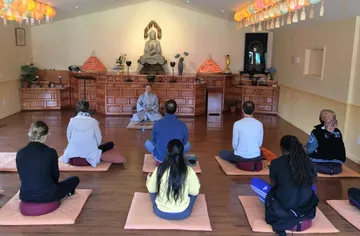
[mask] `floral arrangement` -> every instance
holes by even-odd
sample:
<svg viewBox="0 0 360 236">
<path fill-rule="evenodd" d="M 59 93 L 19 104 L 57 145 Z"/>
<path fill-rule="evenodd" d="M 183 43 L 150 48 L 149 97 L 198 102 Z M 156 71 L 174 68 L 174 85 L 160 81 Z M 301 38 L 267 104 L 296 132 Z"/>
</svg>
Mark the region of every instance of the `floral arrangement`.
<svg viewBox="0 0 360 236">
<path fill-rule="evenodd" d="M 127 60 L 127 54 L 120 54 L 119 58 L 117 59 L 116 64 L 120 66 L 123 66 Z"/>
<path fill-rule="evenodd" d="M 273 80 L 273 77 L 276 72 L 276 68 L 272 67 L 268 68 L 267 67 L 264 71 L 266 75 L 267 74 L 270 75 L 270 79 Z"/>
<path fill-rule="evenodd" d="M 176 59 L 180 58 L 179 61 L 184 62 L 184 57 L 188 56 L 190 54 L 186 52 L 184 52 L 182 57 L 180 54 L 176 54 L 175 57 Z"/>
</svg>

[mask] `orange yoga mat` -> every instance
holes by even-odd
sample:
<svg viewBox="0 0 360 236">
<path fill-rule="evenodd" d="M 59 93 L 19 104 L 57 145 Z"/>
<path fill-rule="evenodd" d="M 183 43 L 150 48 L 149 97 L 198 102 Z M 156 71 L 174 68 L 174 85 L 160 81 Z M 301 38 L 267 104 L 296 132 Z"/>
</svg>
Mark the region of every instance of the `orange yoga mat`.
<svg viewBox="0 0 360 236">
<path fill-rule="evenodd" d="M 199 194 L 193 208 L 192 215 L 191 213 L 190 217 L 184 220 L 176 221 L 165 220 L 158 217 L 154 214 L 153 210 L 153 206 L 150 198 L 149 193 L 135 193 L 131 205 L 124 229 L 134 229 L 141 230 L 139 229 L 156 230 L 175 230 L 198 231 L 212 231 L 212 230 L 208 213 L 206 200 L 204 194 Z"/>
<path fill-rule="evenodd" d="M 145 154 L 144 158 L 143 171 L 143 172 L 148 173 L 152 173 L 156 168 L 156 162 L 152 154 Z M 196 165 L 193 168 L 193 169 L 196 173 L 200 173 L 202 172 L 200 167 L 199 160 Z"/>
<path fill-rule="evenodd" d="M 0 172 L 17 172 L 16 163 L 16 152 L 1 152 L 0 155 Z"/>
<path fill-rule="evenodd" d="M 354 206 L 352 206 L 349 202 L 349 200 L 327 200 L 327 203 L 337 212 L 346 220 L 359 230 L 360 230 L 360 210 Z"/>
<path fill-rule="evenodd" d="M 75 194 L 69 197 L 64 199 L 61 203 L 59 208 L 53 212 L 45 215 L 39 216 L 23 216 L 20 211 L 19 206 L 20 201 L 18 193 L 3 206 L 0 210 L 0 225 L 60 225 L 74 224 L 76 219 L 79 215 L 85 203 L 90 195 L 92 190 L 88 189 L 80 189 L 76 190 Z"/>
<path fill-rule="evenodd" d="M 235 175 L 252 176 L 256 176 L 269 175 L 269 168 L 270 162 L 269 162 L 265 160 L 263 162 L 263 169 L 260 171 L 253 171 L 255 172 L 250 171 L 246 171 L 238 169 L 235 164 L 233 164 L 227 161 L 223 160 L 218 156 L 215 157 L 215 158 L 222 168 L 226 175 Z"/>
<path fill-rule="evenodd" d="M 131 121 L 130 122 L 127 127 L 127 129 L 134 129 L 141 130 L 143 128 L 147 130 L 151 130 L 153 127 L 154 123 L 152 122 L 142 122 L 138 123 Z"/>
<path fill-rule="evenodd" d="M 260 202 L 259 198 L 255 196 L 239 196 L 239 199 L 243 207 L 250 226 L 253 232 L 269 233 L 273 232 L 272 227 L 265 222 L 265 209 L 264 204 Z M 316 217 L 312 220 L 312 227 L 305 231 L 301 232 L 293 232 L 300 234 L 323 233 L 337 233 L 340 231 L 333 226 L 333 225 L 317 207 Z"/>
</svg>

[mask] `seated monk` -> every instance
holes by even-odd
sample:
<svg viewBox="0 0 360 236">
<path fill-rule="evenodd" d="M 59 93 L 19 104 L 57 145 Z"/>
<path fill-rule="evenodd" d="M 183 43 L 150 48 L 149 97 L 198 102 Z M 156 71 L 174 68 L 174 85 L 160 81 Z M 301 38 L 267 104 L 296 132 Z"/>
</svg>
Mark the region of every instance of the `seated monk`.
<svg viewBox="0 0 360 236">
<path fill-rule="evenodd" d="M 328 110 L 323 110 L 320 114 L 320 124 L 314 127 L 313 131 L 311 133 L 308 141 L 306 147 L 311 160 L 319 166 L 326 165 L 341 166 L 346 160 L 346 153 L 344 144 L 341 132 L 337 127 L 338 123 L 337 121 L 335 112 Z"/>
<path fill-rule="evenodd" d="M 152 29 L 149 33 L 149 40 L 146 42 L 144 50 L 144 55 L 140 57 L 139 61 L 142 65 L 146 64 L 153 65 L 159 64 L 162 65 L 166 63 L 166 59 L 162 56 L 162 52 L 160 43 L 156 38 L 156 32 Z"/>
<path fill-rule="evenodd" d="M 21 183 L 20 192 L 20 201 L 28 203 L 52 203 L 60 200 L 67 196 L 73 195 L 80 181 L 78 177 L 70 177 L 60 182 L 59 178 L 58 155 L 55 149 L 53 149 L 44 144 L 46 141 L 49 131 L 48 125 L 41 121 L 37 121 L 31 125 L 29 132 L 30 143 L 25 147 L 18 151 L 16 157 L 16 164 Z"/>
<path fill-rule="evenodd" d="M 164 161 L 167 151 L 167 145 L 171 140 L 176 139 L 180 140 L 184 146 L 184 155 L 190 150 L 190 144 L 188 141 L 188 130 L 186 124 L 179 120 L 175 114 L 177 109 L 177 105 L 175 100 L 168 100 L 165 105 L 166 114 L 163 119 L 156 122 L 153 127 L 152 134 L 152 141 L 147 140 L 145 144 L 146 147 L 149 152 L 152 153 L 156 161 L 160 163 Z"/>
<path fill-rule="evenodd" d="M 232 142 L 233 150 L 224 150 L 219 153 L 219 155 L 222 159 L 233 163 L 258 161 L 262 161 L 262 155 L 260 150 L 263 140 L 263 127 L 262 123 L 253 117 L 255 109 L 255 105 L 252 101 L 248 101 L 243 104 L 242 110 L 244 115 L 244 118 L 236 122 L 233 127 L 233 133 Z"/>
<path fill-rule="evenodd" d="M 153 174 L 149 174 L 146 185 L 151 197 L 154 212 L 158 217 L 169 220 L 182 220 L 190 216 L 195 202 L 199 193 L 200 185 L 199 180 L 195 172 L 187 163 L 184 157 L 184 147 L 182 141 L 175 139 L 166 144 L 168 152 L 164 161 L 160 166 L 156 168 Z"/>
<path fill-rule="evenodd" d="M 136 107 L 137 113 L 132 116 L 131 121 L 136 122 L 149 121 L 154 122 L 161 119 L 162 117 L 160 113 L 159 112 L 159 104 L 158 97 L 153 93 L 152 92 L 152 86 L 151 84 L 147 84 L 145 88 L 146 89 L 145 93 L 140 96 L 137 102 L 137 106 Z"/>
<path fill-rule="evenodd" d="M 308 157 L 302 145 L 295 136 L 287 135 L 281 139 L 280 145 L 283 155 L 275 159 L 271 162 L 269 175 L 271 184 L 266 183 L 264 180 L 257 178 L 252 179 L 251 183 L 251 187 L 259 197 L 261 201 L 265 203 L 265 217 L 266 223 L 270 224 L 275 232 L 279 235 L 286 235 L 285 230 L 303 231 L 311 226 L 311 220 L 315 218 L 316 210 L 319 200 L 316 195 L 314 185 L 317 175 L 315 166 Z"/>
<path fill-rule="evenodd" d="M 71 118 L 67 130 L 67 134 L 68 144 L 65 150 L 64 154 L 62 158 L 62 162 L 67 163 L 71 162 L 71 158 L 84 158 L 91 166 L 95 168 L 101 161 L 101 157 L 102 153 L 110 150 L 114 147 L 114 143 L 110 142 L 100 145 L 102 140 L 102 135 L 99 126 L 99 122 L 95 119 L 90 116 L 89 111 L 89 102 L 85 100 L 80 100 L 77 104 L 77 117 Z"/>
</svg>

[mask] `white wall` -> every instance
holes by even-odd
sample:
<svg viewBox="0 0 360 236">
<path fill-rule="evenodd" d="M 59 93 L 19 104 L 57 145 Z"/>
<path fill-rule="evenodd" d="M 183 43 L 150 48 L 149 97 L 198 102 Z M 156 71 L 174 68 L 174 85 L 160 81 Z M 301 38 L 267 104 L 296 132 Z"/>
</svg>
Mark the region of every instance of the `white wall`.
<svg viewBox="0 0 360 236">
<path fill-rule="evenodd" d="M 24 47 L 20 47 L 16 46 L 15 39 L 15 27 L 12 26 L 4 27 L 1 22 L 0 27 L 0 94 L 0 119 L 20 111 L 20 97 L 19 93 L 20 81 L 20 67 L 25 64 L 31 61 L 31 41 L 30 32 L 29 28 L 26 28 L 26 37 L 27 45 Z"/>
<path fill-rule="evenodd" d="M 174 54 L 186 51 L 191 55 L 185 59 L 185 72 L 191 73 L 196 72 L 198 68 L 207 58 L 210 53 L 213 59 L 224 69 L 225 65 L 225 55 L 230 53 L 232 60 L 231 69 L 235 72 L 241 70 L 243 66 L 244 36 L 244 30 L 236 30 L 236 24 L 231 22 L 154 0 L 147 2 L 133 5 L 61 21 L 52 24 L 35 27 L 32 31 L 33 50 L 34 62 L 43 68 L 67 69 L 68 65 L 77 64 L 82 65 L 95 49 L 96 54 L 109 70 L 113 68 L 116 60 L 120 53 L 126 53 L 136 66 L 131 66 L 132 71 L 137 70 L 137 60 L 143 53 L 145 42 L 143 37 L 144 29 L 151 20 L 155 20 L 162 29 L 163 35 L 161 42 L 163 54 L 168 61 L 174 61 Z"/>
</svg>

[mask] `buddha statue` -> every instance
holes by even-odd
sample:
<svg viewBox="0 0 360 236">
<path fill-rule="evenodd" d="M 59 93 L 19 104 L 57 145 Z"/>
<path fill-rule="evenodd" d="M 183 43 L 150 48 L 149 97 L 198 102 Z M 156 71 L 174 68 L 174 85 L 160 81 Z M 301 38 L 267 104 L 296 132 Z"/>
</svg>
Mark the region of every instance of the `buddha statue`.
<svg viewBox="0 0 360 236">
<path fill-rule="evenodd" d="M 140 64 L 145 65 L 145 64 L 154 65 L 158 64 L 163 66 L 166 62 L 165 58 L 162 55 L 161 47 L 160 43 L 156 38 L 156 32 L 152 29 L 149 33 L 149 40 L 146 42 L 144 51 L 144 55 L 140 57 L 139 62 Z"/>
</svg>

